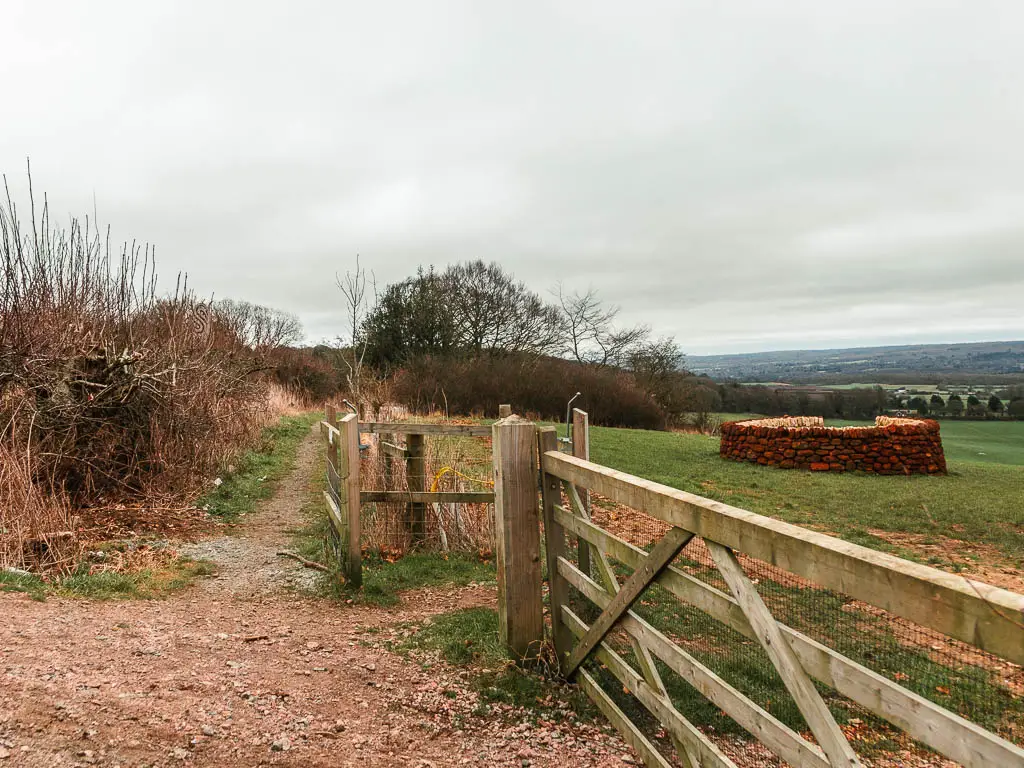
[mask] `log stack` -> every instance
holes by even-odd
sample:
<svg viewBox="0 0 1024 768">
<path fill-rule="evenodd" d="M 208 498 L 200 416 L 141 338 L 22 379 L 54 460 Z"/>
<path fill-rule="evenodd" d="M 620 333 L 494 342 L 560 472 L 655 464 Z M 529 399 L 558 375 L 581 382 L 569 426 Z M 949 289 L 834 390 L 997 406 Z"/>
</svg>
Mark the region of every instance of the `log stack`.
<svg viewBox="0 0 1024 768">
<path fill-rule="evenodd" d="M 932 474 L 946 474 L 946 463 L 937 421 L 926 419 L 894 418 L 879 416 L 874 427 L 828 427 L 820 417 L 789 417 L 731 422 L 722 425 L 720 456 L 727 459 L 783 468 L 835 472 L 858 471 L 887 475 Z"/>
</svg>

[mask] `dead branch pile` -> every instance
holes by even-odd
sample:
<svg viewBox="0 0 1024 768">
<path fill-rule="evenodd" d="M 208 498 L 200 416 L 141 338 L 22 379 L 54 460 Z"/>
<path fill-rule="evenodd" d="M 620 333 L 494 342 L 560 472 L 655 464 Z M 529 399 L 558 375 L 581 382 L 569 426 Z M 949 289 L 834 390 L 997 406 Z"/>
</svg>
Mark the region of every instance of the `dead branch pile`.
<svg viewBox="0 0 1024 768">
<path fill-rule="evenodd" d="M 4 467 L 0 474 L 0 507 L 5 510 L 0 526 L 0 566 L 36 565 L 26 553 L 68 523 L 67 510 L 87 511 L 148 495 L 187 494 L 232 453 L 254 440 L 269 414 L 262 350 L 246 343 L 233 319 L 196 297 L 181 278 L 172 295 L 158 296 L 152 249 L 133 243 L 112 253 L 108 237 L 74 219 L 67 228 L 52 225 L 45 205 L 38 217 L 33 203 L 29 228 L 23 229 L 9 191 L 0 214 L 0 438 Z M 40 504 L 53 506 L 49 513 L 38 512 Z"/>
</svg>

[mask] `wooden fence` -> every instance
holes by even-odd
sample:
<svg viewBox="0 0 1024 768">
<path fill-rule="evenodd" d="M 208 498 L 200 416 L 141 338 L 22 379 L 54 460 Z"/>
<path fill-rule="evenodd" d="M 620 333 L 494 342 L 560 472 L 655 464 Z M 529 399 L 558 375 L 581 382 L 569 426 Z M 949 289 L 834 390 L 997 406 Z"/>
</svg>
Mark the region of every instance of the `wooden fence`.
<svg viewBox="0 0 1024 768">
<path fill-rule="evenodd" d="M 408 505 L 411 534 L 414 542 L 424 539 L 426 527 L 426 509 L 428 504 L 449 503 L 494 503 L 495 492 L 428 491 L 425 482 L 426 437 L 431 436 L 456 436 L 491 437 L 493 431 L 491 426 L 400 422 L 359 422 L 355 413 L 338 419 L 336 406 L 328 405 L 325 419 L 320 425 L 326 453 L 326 477 L 324 495 L 328 516 L 339 541 L 338 552 L 346 582 L 356 588 L 362 585 L 361 509 L 363 504 L 374 502 L 396 502 Z M 378 436 L 378 448 L 384 459 L 384 489 L 363 489 L 360 454 L 362 447 L 359 434 L 374 434 Z M 389 488 L 395 462 L 403 462 L 406 468 L 407 488 L 399 489 Z M 405 437 L 405 445 L 398 444 L 399 435 Z"/>
<path fill-rule="evenodd" d="M 500 640 L 520 659 L 535 657 L 545 641 L 541 558 L 546 550 L 552 640 L 562 674 L 579 684 L 649 766 L 671 766 L 660 747 L 634 722 L 602 683 L 596 661 L 664 728 L 683 766 L 735 766 L 722 747 L 679 711 L 661 676 L 668 669 L 782 760 L 794 766 L 858 766 L 861 762 L 822 695 L 829 689 L 935 751 L 968 767 L 997 766 L 1024 768 L 1024 749 L 863 664 L 775 618 L 747 571 L 753 559 L 785 571 L 809 585 L 833 591 L 1017 665 L 1024 665 L 1024 596 L 1016 594 L 636 477 L 590 462 L 587 414 L 576 410 L 571 454 L 559 451 L 557 433 L 511 414 L 505 406 L 492 427 L 397 423 L 359 423 L 354 415 L 323 422 L 328 464 L 327 506 L 347 556 L 346 576 L 351 583 L 360 584 L 359 503 L 382 499 L 415 505 L 444 500 L 494 501 Z M 807 732 L 784 723 L 701 661 L 674 636 L 658 629 L 634 609 L 655 584 L 666 594 L 762 649 L 806 724 Z M 424 434 L 492 435 L 494 493 L 432 493 L 411 484 L 408 490 L 362 489 L 359 483 L 359 432 L 381 434 L 380 448 L 389 461 L 421 462 Z M 634 545 L 592 520 L 589 492 L 659 520 L 665 533 L 648 551 Z M 726 591 L 674 565 L 682 552 L 704 546 Z M 541 549 L 541 518 L 547 547 Z M 404 447 L 394 438 L 407 435 Z M 424 476 L 413 467 L 409 477 Z"/>
<path fill-rule="evenodd" d="M 1024 766 L 1024 752 L 1017 746 L 778 621 L 774 617 L 736 555 L 742 553 L 1013 662 L 1024 664 L 1024 596 L 911 562 L 633 476 L 558 451 L 555 431 L 541 428 L 538 435 L 553 639 L 562 672 L 581 686 L 649 765 L 666 766 L 670 763 L 613 700 L 584 663 L 594 657 L 665 727 L 684 765 L 730 766 L 735 765 L 705 733 L 681 715 L 667 694 L 654 659 L 676 673 L 786 763 L 796 766 L 852 766 L 861 764 L 813 681 L 827 686 L 936 751 L 966 766 Z M 813 741 L 787 726 L 708 668 L 678 643 L 630 610 L 655 582 L 673 596 L 756 642 L 763 648 L 810 729 Z M 589 489 L 614 502 L 648 514 L 668 525 L 667 533 L 647 552 L 593 523 L 580 489 Z M 702 539 L 731 595 L 671 565 L 684 547 Z M 570 534 L 589 544 L 590 568 L 570 561 L 566 537 Z M 602 611 L 588 625 L 571 606 L 573 590 Z M 634 669 L 610 640 L 612 631 L 627 637 L 638 669 Z M 621 586 L 607 554 L 633 571 Z"/>
<path fill-rule="evenodd" d="M 347 583 L 355 587 L 362 586 L 361 524 L 359 424 L 356 414 L 349 414 L 338 420 L 335 407 L 328 406 L 326 420 L 321 422 L 320 426 L 326 449 L 326 472 L 324 496 L 330 522 L 340 541 L 338 553 Z"/>
</svg>

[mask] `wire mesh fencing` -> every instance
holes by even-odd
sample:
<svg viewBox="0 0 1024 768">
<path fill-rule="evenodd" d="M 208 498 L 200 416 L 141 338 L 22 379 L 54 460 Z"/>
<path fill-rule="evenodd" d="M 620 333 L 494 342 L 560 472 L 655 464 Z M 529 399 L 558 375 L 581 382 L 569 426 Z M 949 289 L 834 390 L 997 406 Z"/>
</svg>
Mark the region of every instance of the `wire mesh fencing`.
<svg viewBox="0 0 1024 768">
<path fill-rule="evenodd" d="M 443 492 L 487 492 L 493 490 L 490 438 L 455 435 L 423 435 L 421 457 L 409 456 L 410 446 L 417 441 L 396 435 L 367 434 L 362 436 L 366 449 L 361 452 L 361 485 L 364 490 Z M 397 559 L 412 551 L 464 552 L 490 557 L 494 547 L 494 504 L 445 501 L 436 502 L 374 501 L 362 505 L 362 547 L 387 559 Z"/>
<path fill-rule="evenodd" d="M 762 561 L 740 554 L 740 564 L 777 621 L 924 698 L 1018 745 L 1024 745 L 1024 669 L 1001 658 Z M 632 609 L 729 684 L 786 725 L 812 741 L 809 728 L 764 649 L 756 641 L 655 584 L 647 590 Z M 815 683 L 841 730 L 865 764 L 881 766 L 957 766 L 831 688 Z M 784 765 L 726 714 L 658 662 L 668 691 L 678 710 L 700 728 L 740 766 Z M 648 515 L 591 494 L 591 518 L 596 525 L 642 549 L 650 550 L 670 526 Z M 694 537 L 672 564 L 676 569 L 724 593 L 731 594 L 703 540 Z M 610 689 L 653 738 L 668 743 L 664 730 L 612 682 Z M 626 656 L 635 661 L 622 632 L 612 638 Z M 610 559 L 621 582 L 632 572 L 627 565 Z M 594 617 L 595 607 L 577 599 L 578 608 Z"/>
</svg>

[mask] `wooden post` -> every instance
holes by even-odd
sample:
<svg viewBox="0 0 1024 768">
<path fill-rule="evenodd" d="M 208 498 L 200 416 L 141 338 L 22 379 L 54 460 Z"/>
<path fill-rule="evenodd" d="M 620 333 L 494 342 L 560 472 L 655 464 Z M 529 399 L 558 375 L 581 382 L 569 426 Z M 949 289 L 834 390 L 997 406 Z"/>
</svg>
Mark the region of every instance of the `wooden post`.
<svg viewBox="0 0 1024 768">
<path fill-rule="evenodd" d="M 495 525 L 499 628 L 500 639 L 515 657 L 522 659 L 536 657 L 543 639 L 542 592 L 537 475 L 537 441 L 535 424 L 513 414 L 497 422 L 492 426 L 495 493 Z"/>
<path fill-rule="evenodd" d="M 507 417 L 512 415 L 512 409 L 511 405 L 507 404 L 499 404 L 498 416 L 499 420 Z"/>
<path fill-rule="evenodd" d="M 833 766 L 861 766 L 859 760 L 810 677 L 806 672 L 757 589 L 743 570 L 733 550 L 705 538 L 706 544 L 718 569 L 750 623 L 755 634 L 799 709 L 812 733 Z"/>
<path fill-rule="evenodd" d="M 550 610 L 554 644 L 559 670 L 564 672 L 566 662 L 572 650 L 573 640 L 572 633 L 562 618 L 562 607 L 569 603 L 569 585 L 558 569 L 558 558 L 565 555 L 565 530 L 555 519 L 554 512 L 555 505 L 561 502 L 560 481 L 555 476 L 541 473 L 541 481 L 544 531 L 549 589 Z M 553 427 L 541 427 L 538 432 L 538 444 L 540 456 L 546 452 L 558 450 L 557 429 Z"/>
<path fill-rule="evenodd" d="M 387 433 L 383 433 L 378 436 L 378 453 L 383 459 L 383 490 L 393 490 L 393 464 L 394 458 L 389 451 L 384 450 L 384 443 L 393 441 L 393 436 Z"/>
<path fill-rule="evenodd" d="M 342 495 L 346 501 L 348 528 L 348 545 L 346 569 L 346 577 L 349 584 L 357 588 L 362 586 L 361 558 L 360 477 L 359 423 L 356 414 L 348 414 L 339 421 L 340 440 L 344 448 L 346 473 Z"/>
<path fill-rule="evenodd" d="M 425 479 L 426 470 L 425 455 L 425 437 L 421 434 L 408 434 L 407 439 L 407 467 L 408 489 L 414 492 L 421 492 L 426 490 Z M 426 539 L 425 520 L 426 505 L 420 502 L 410 502 L 408 505 L 409 523 L 413 546 L 422 542 Z"/>
<path fill-rule="evenodd" d="M 337 436 L 329 430 L 325 433 L 327 438 L 326 449 L 326 465 L 327 482 L 333 494 L 337 496 L 340 485 L 339 476 L 343 473 L 339 466 L 339 460 L 340 454 Z M 336 408 L 328 403 L 325 410 L 325 420 L 327 424 L 337 427 Z"/>
<path fill-rule="evenodd" d="M 572 455 L 588 461 L 590 457 L 589 446 L 589 418 L 587 412 L 574 408 L 572 412 Z M 579 568 L 590 577 L 592 574 L 590 545 L 581 536 L 577 540 Z M 591 507 L 589 490 L 577 486 L 577 491 L 586 512 L 587 519 L 590 519 Z"/>
</svg>

